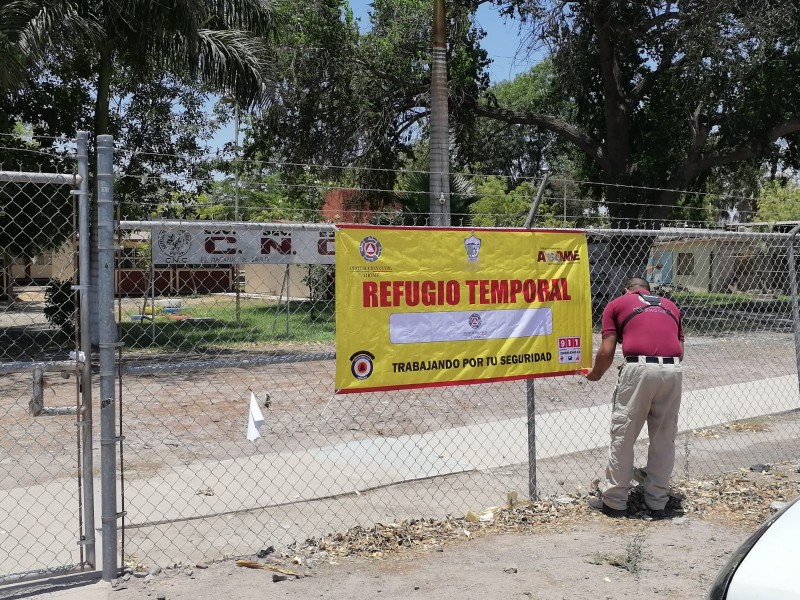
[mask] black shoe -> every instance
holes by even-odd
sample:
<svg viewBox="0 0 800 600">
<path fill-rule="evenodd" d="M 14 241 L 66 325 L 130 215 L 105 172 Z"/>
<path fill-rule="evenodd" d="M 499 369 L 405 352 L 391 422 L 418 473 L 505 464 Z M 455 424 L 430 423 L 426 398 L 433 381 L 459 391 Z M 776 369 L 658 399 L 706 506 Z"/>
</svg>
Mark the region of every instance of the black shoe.
<svg viewBox="0 0 800 600">
<path fill-rule="evenodd" d="M 646 514 L 654 520 L 661 520 L 666 518 L 666 513 L 665 509 L 652 509 L 648 508 Z"/>
<path fill-rule="evenodd" d="M 601 498 L 589 498 L 587 504 L 591 509 L 600 511 L 605 515 L 612 518 L 624 518 L 628 516 L 628 512 L 627 509 L 615 509 L 608 506 L 603 502 Z"/>
</svg>

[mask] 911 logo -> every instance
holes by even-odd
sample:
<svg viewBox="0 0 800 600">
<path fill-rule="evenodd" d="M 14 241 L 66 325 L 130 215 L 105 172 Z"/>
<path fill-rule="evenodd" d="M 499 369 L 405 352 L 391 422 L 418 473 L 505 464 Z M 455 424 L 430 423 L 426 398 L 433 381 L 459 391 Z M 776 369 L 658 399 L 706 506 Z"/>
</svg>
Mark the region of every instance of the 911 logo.
<svg viewBox="0 0 800 600">
<path fill-rule="evenodd" d="M 351 362 L 351 372 L 354 377 L 359 380 L 364 380 L 370 377 L 373 371 L 373 363 L 375 356 L 367 350 L 356 351 L 350 358 Z"/>
</svg>

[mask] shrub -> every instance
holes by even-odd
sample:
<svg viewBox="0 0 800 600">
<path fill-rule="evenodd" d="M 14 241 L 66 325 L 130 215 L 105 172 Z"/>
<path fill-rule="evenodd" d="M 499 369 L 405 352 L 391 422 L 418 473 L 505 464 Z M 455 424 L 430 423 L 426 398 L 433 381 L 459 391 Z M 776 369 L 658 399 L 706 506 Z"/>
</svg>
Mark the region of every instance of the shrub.
<svg viewBox="0 0 800 600">
<path fill-rule="evenodd" d="M 51 326 L 57 328 L 66 335 L 71 337 L 75 333 L 78 317 L 78 312 L 73 291 L 71 281 L 52 280 L 46 287 L 45 296 L 45 304 L 44 313 L 48 321 Z"/>
</svg>

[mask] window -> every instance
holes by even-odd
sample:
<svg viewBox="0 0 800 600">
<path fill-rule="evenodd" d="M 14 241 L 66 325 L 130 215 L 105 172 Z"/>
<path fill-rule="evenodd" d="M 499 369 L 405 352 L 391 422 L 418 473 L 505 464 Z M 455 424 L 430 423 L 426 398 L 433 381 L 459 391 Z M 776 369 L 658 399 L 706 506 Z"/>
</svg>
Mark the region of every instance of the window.
<svg viewBox="0 0 800 600">
<path fill-rule="evenodd" d="M 678 253 L 677 258 L 677 275 L 694 275 L 694 255 L 691 253 Z"/>
</svg>

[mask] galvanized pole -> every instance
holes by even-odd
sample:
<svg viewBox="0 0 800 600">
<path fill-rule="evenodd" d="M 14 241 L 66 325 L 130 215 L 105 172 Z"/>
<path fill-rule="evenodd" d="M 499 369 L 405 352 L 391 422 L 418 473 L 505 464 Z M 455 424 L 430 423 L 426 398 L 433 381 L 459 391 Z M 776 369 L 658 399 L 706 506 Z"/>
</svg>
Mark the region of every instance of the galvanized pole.
<svg viewBox="0 0 800 600">
<path fill-rule="evenodd" d="M 114 261 L 115 257 L 114 234 L 113 163 L 113 138 L 109 135 L 99 135 L 97 139 L 97 191 L 98 219 L 98 304 L 99 326 L 101 456 L 102 554 L 102 579 L 108 582 L 117 576 L 117 518 L 116 459 L 116 445 L 118 441 L 116 434 L 115 370 L 116 324 L 113 311 L 114 303 Z"/>
<path fill-rule="evenodd" d="M 533 377 L 526 380 L 526 401 L 527 423 L 527 435 L 528 457 L 529 466 L 528 471 L 529 476 L 528 489 L 528 496 L 530 500 L 538 499 L 537 482 L 536 438 L 535 391 Z"/>
<path fill-rule="evenodd" d="M 90 267 L 91 261 L 90 226 L 91 212 L 89 196 L 89 173 L 88 132 L 77 132 L 77 146 L 78 174 L 81 179 L 80 188 L 78 192 L 79 234 L 78 246 L 79 258 L 80 348 L 84 358 L 81 374 L 81 404 L 78 425 L 81 429 L 81 461 L 83 496 L 83 512 L 84 528 L 82 541 L 85 551 L 86 561 L 92 568 L 96 566 L 94 498 L 93 443 L 92 419 L 93 415 L 91 369 L 92 362 L 91 331 L 91 313 L 90 294 L 91 278 Z"/>
<path fill-rule="evenodd" d="M 234 222 L 238 223 L 240 219 L 239 205 L 240 183 L 239 141 L 240 129 L 240 124 L 239 105 L 237 101 L 234 105 L 235 150 L 234 159 L 235 175 Z M 241 323 L 241 297 L 239 281 L 240 277 L 240 266 L 238 262 L 234 266 L 235 309 L 235 316 L 237 325 Z"/>
<path fill-rule="evenodd" d="M 530 208 L 524 224 L 524 228 L 528 229 L 532 228 L 535 217 L 546 187 L 549 177 L 549 173 L 545 173 Z"/>
<path fill-rule="evenodd" d="M 796 372 L 800 382 L 800 309 L 798 306 L 798 288 L 795 252 L 794 248 L 796 237 L 800 229 L 800 223 L 790 231 L 790 237 L 788 241 L 788 262 L 791 298 L 792 320 L 792 326 L 794 339 L 796 360 Z"/>
<path fill-rule="evenodd" d="M 537 481 L 536 438 L 535 390 L 533 377 L 526 380 L 526 402 L 527 424 L 527 437 L 529 470 L 528 496 L 530 500 L 538 499 Z M 549 174 L 546 172 L 544 176 L 528 214 L 524 225 L 526 229 L 531 229 L 535 221 L 537 211 L 548 180 Z"/>
</svg>

